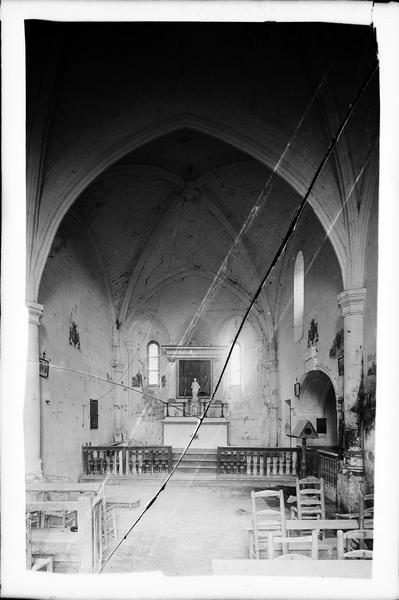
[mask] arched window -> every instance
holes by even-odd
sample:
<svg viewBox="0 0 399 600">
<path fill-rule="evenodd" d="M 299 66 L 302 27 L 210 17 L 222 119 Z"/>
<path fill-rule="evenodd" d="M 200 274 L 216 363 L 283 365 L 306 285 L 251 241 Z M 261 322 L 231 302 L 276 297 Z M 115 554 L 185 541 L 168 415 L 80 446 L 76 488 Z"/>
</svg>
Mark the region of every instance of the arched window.
<svg viewBox="0 0 399 600">
<path fill-rule="evenodd" d="M 158 386 L 159 384 L 160 358 L 159 343 L 152 341 L 147 344 L 147 386 Z"/>
<path fill-rule="evenodd" d="M 240 385 L 241 381 L 241 363 L 240 350 L 240 346 L 236 343 L 233 348 L 230 358 L 230 381 L 231 385 L 236 385 L 236 386 Z"/>
<path fill-rule="evenodd" d="M 294 270 L 294 342 L 298 342 L 302 338 L 303 334 L 304 303 L 304 260 L 302 251 L 299 251 L 296 258 Z"/>
</svg>

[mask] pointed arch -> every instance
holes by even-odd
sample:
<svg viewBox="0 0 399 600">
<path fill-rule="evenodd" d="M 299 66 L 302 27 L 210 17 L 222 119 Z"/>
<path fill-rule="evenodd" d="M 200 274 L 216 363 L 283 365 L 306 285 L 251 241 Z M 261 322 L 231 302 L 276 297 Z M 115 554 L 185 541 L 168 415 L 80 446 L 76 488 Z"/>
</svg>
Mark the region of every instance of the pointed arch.
<svg viewBox="0 0 399 600">
<path fill-rule="evenodd" d="M 199 97 L 188 93 L 188 97 L 176 103 L 176 97 L 157 100 L 140 109 L 144 114 L 121 114 L 119 123 L 99 123 L 93 131 L 87 133 L 85 143 L 66 152 L 48 174 L 41 198 L 41 212 L 36 237 L 32 245 L 32 257 L 30 271 L 28 275 L 27 296 L 35 300 L 46 260 L 54 237 L 65 214 L 86 187 L 108 167 L 136 148 L 175 130 L 191 128 L 222 140 L 231 145 L 240 149 L 274 171 L 289 140 L 286 134 L 243 111 L 232 111 L 230 105 Z M 313 175 L 319 160 L 317 153 L 306 142 L 291 139 L 290 158 L 279 162 L 278 174 L 302 196 L 306 191 L 309 179 Z M 311 205 L 330 238 L 340 265 L 344 269 L 346 259 L 345 232 L 341 222 L 337 222 L 334 228 L 330 229 L 336 211 L 325 202 L 322 190 L 316 185 L 309 199 Z M 195 108 L 195 112 L 188 112 L 183 109 L 187 106 Z M 161 119 L 159 115 L 160 101 L 164 112 Z M 181 109 L 176 115 L 176 106 Z"/>
</svg>

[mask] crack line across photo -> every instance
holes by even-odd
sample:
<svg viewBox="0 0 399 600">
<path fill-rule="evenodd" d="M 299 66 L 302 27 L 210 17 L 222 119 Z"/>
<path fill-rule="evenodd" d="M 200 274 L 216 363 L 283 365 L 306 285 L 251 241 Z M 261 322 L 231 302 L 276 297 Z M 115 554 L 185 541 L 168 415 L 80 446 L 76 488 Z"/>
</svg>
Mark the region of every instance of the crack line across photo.
<svg viewBox="0 0 399 600">
<path fill-rule="evenodd" d="M 321 161 L 312 178 L 304 197 L 297 207 L 288 229 L 269 267 L 253 297 L 242 319 L 230 348 L 212 395 L 187 444 L 172 470 L 138 516 L 117 543 L 112 551 L 104 562 L 99 572 L 101 573 L 127 537 L 164 490 L 175 472 L 194 439 L 213 401 L 229 362 L 234 346 L 255 303 L 265 283 L 287 246 L 303 212 L 310 194 L 317 180 L 355 109 L 364 91 L 378 69 L 378 61 L 372 67 L 354 99 L 349 105 L 345 116 L 341 122 Z M 292 137 L 275 167 L 272 174 L 258 198 L 257 202 L 251 211 L 239 233 L 237 238 L 243 234 L 252 222 L 261 206 L 265 191 L 288 149 L 291 143 Z M 212 285 L 202 302 L 200 309 L 206 303 L 212 290 Z M 231 252 L 229 252 L 224 260 L 221 268 L 225 265 Z M 293 133 L 296 134 L 299 124 Z M 310 109 L 308 105 L 305 114 Z M 303 116 L 299 123 L 303 122 Z"/>
</svg>

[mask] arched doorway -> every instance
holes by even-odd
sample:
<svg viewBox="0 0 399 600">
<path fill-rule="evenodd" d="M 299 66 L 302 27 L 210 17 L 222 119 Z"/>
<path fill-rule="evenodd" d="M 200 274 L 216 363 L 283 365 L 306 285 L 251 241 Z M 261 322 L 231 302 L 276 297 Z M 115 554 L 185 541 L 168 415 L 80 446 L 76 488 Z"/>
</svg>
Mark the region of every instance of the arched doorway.
<svg viewBox="0 0 399 600">
<path fill-rule="evenodd" d="M 301 391 L 298 405 L 297 416 L 302 419 L 307 419 L 312 422 L 320 438 L 313 440 L 309 440 L 309 445 L 313 445 L 331 447 L 337 446 L 337 421 L 336 398 L 334 387 L 330 379 L 323 371 L 318 370 L 314 370 L 307 373 L 301 384 Z"/>
</svg>

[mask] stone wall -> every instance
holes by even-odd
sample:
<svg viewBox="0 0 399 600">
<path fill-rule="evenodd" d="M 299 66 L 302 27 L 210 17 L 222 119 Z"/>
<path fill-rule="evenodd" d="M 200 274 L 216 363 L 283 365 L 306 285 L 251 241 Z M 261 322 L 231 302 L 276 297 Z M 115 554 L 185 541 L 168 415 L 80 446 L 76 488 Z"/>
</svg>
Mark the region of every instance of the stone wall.
<svg viewBox="0 0 399 600">
<path fill-rule="evenodd" d="M 95 444 L 111 441 L 113 422 L 113 393 L 106 393 L 113 387 L 105 381 L 112 376 L 111 329 L 113 321 L 104 281 L 94 248 L 83 235 L 79 225 L 74 220 L 66 220 L 57 236 L 49 257 L 40 290 L 40 301 L 44 307 L 44 312 L 39 330 L 40 347 L 51 360 L 49 379 L 41 379 L 42 446 L 43 470 L 45 474 L 77 477 L 81 471 L 81 445 L 89 441 Z M 89 430 L 89 399 L 99 399 L 99 417 L 98 430 Z"/>
<path fill-rule="evenodd" d="M 276 323 L 278 344 L 279 386 L 281 429 L 280 446 L 290 446 L 290 439 L 287 435 L 289 419 L 289 404 L 284 400 L 291 400 L 292 412 L 291 418 L 293 431 L 298 420 L 307 418 L 316 428 L 316 418 L 326 416 L 322 406 L 310 408 L 303 394 L 307 373 L 320 369 L 331 380 L 336 394 L 342 387 L 342 378 L 338 374 L 337 359 L 330 357 L 330 350 L 337 332 L 342 329 L 342 320 L 336 297 L 343 287 L 339 266 L 329 240 L 310 208 L 308 208 L 289 245 L 280 269 L 280 279 L 276 279 L 280 288 L 278 299 Z M 304 305 L 303 334 L 298 342 L 294 342 L 294 267 L 297 254 L 301 250 L 304 257 Z M 331 437 L 327 435 L 309 444 L 331 445 Z M 302 385 L 301 398 L 294 397 L 294 384 L 297 380 Z"/>
</svg>

